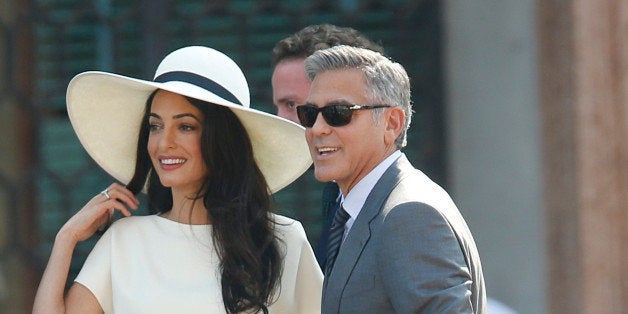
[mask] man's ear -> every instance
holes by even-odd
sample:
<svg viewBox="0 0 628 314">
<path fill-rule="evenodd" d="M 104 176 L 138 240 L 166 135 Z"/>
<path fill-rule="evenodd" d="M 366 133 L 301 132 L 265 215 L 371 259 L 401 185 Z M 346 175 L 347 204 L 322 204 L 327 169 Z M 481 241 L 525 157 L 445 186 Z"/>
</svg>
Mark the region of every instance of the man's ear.
<svg viewBox="0 0 628 314">
<path fill-rule="evenodd" d="M 386 125 L 384 138 L 386 146 L 387 145 L 394 143 L 401 133 L 404 127 L 405 121 L 405 113 L 401 107 L 391 107 L 384 110 L 385 121 Z"/>
</svg>

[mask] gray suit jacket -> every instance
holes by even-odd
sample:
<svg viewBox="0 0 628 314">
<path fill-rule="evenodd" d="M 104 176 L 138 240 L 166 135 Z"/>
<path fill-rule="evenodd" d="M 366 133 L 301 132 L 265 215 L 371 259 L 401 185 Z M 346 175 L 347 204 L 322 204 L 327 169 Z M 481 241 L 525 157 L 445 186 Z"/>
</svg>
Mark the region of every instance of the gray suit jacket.
<svg viewBox="0 0 628 314">
<path fill-rule="evenodd" d="M 463 218 L 448 194 L 420 171 L 414 168 L 403 154 L 383 175 L 372 190 L 341 247 L 331 274 L 325 278 L 323 290 L 322 313 L 485 313 L 486 295 L 479 255 L 474 240 Z"/>
</svg>

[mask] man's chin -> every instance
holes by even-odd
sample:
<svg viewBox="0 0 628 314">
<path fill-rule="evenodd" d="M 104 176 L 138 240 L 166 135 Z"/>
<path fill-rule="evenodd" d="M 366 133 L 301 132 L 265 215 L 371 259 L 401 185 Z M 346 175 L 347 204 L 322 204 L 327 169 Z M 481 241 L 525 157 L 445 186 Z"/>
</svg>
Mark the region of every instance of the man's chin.
<svg viewBox="0 0 628 314">
<path fill-rule="evenodd" d="M 333 174 L 326 171 L 317 170 L 315 166 L 315 177 L 318 181 L 323 182 L 327 182 L 332 181 L 336 179 L 334 175 Z"/>
</svg>

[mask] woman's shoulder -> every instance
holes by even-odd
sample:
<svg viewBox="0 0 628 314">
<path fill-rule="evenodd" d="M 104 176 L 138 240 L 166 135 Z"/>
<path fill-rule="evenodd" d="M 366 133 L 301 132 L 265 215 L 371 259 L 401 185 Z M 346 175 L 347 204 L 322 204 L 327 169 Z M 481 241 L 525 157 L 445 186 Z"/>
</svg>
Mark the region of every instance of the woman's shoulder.
<svg viewBox="0 0 628 314">
<path fill-rule="evenodd" d="M 277 214 L 271 214 L 271 220 L 274 221 L 277 226 L 282 227 L 280 226 L 291 228 L 302 228 L 302 226 L 300 222 L 294 219 L 284 216 Z"/>
<path fill-rule="evenodd" d="M 156 223 L 156 219 L 158 219 L 157 215 L 146 215 L 144 216 L 135 216 L 123 217 L 117 220 L 111 225 L 110 230 L 117 233 L 122 232 L 126 232 L 130 230 L 137 230 L 143 227 L 147 227 Z"/>
<path fill-rule="evenodd" d="M 301 223 L 297 220 L 284 216 L 276 214 L 271 214 L 271 218 L 275 224 L 275 229 L 279 232 L 286 235 L 286 237 L 291 238 L 297 237 L 301 238 L 305 238 L 305 232 L 303 227 Z"/>
</svg>

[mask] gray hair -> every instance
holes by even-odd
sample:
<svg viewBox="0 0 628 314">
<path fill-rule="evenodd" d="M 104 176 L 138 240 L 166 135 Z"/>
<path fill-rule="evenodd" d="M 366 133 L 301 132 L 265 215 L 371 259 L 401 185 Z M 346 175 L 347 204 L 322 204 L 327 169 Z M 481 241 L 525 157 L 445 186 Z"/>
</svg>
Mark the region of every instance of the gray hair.
<svg viewBox="0 0 628 314">
<path fill-rule="evenodd" d="M 399 149 L 407 145 L 407 131 L 410 125 L 412 113 L 411 100 L 411 94 L 409 78 L 404 68 L 398 63 L 392 61 L 381 54 L 367 49 L 341 45 L 315 52 L 305 60 L 305 69 L 310 80 L 314 80 L 317 74 L 325 71 L 347 69 L 358 69 L 364 73 L 366 80 L 366 85 L 371 101 L 377 104 L 384 104 L 402 108 L 405 114 L 404 128 L 395 143 Z M 374 109 L 373 114 L 377 124 L 384 109 Z"/>
</svg>

